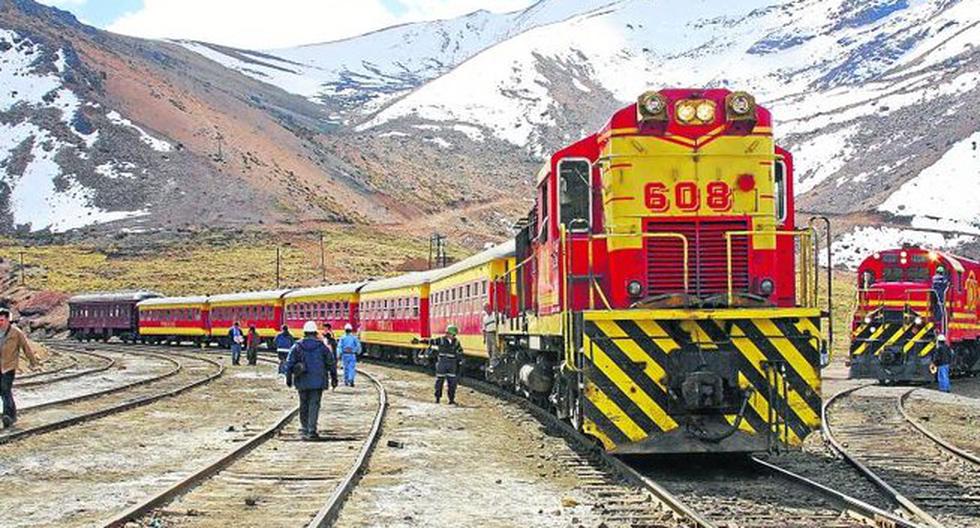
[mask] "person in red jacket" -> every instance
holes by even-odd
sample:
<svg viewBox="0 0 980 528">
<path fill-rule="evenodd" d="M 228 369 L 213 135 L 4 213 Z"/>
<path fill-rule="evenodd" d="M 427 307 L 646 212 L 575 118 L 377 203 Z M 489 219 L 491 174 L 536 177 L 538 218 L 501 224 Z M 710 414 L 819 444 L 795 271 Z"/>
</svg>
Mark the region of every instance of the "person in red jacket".
<svg viewBox="0 0 980 528">
<path fill-rule="evenodd" d="M 247 356 L 248 364 L 253 366 L 257 364 L 257 358 L 258 348 L 261 343 L 261 339 L 254 325 L 250 325 L 247 337 Z"/>
</svg>

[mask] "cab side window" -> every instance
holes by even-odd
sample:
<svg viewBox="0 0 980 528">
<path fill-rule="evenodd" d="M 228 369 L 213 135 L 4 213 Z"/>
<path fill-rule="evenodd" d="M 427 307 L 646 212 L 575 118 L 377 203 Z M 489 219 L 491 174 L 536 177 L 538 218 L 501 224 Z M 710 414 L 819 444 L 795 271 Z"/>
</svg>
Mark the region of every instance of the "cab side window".
<svg viewBox="0 0 980 528">
<path fill-rule="evenodd" d="M 787 215 L 788 203 L 786 173 L 786 165 L 784 161 L 780 160 L 776 160 L 774 164 L 774 191 L 776 203 L 776 218 L 778 223 L 782 224 L 786 221 Z"/>
<path fill-rule="evenodd" d="M 579 229 L 590 227 L 591 222 L 591 187 L 590 182 L 591 164 L 586 160 L 563 160 L 558 164 L 559 180 L 559 202 L 561 223 L 567 227 Z"/>
</svg>

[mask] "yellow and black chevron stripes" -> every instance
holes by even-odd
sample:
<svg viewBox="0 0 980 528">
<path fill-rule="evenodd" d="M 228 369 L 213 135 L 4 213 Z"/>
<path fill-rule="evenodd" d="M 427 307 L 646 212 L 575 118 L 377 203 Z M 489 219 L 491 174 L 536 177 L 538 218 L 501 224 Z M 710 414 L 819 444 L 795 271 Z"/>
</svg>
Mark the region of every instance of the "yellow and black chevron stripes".
<svg viewBox="0 0 980 528">
<path fill-rule="evenodd" d="M 903 324 L 899 323 L 862 324 L 853 331 L 850 353 L 852 357 L 868 355 L 879 356 L 883 351 L 896 347 L 900 347 L 903 353 L 914 356 L 925 357 L 935 349 L 935 323 L 929 322 L 922 325 Z"/>
<path fill-rule="evenodd" d="M 629 444 L 649 442 L 662 434 L 678 434 L 693 428 L 705 417 L 703 413 L 692 412 L 679 396 L 684 379 L 692 372 L 691 358 L 705 358 L 704 364 L 716 368 L 735 394 L 734 409 L 746 408 L 739 426 L 740 433 L 759 437 L 759 444 L 765 447 L 769 433 L 785 444 L 798 445 L 812 431 L 820 427 L 820 316 L 799 317 L 687 319 L 679 309 L 677 319 L 633 319 L 627 311 L 614 318 L 585 314 L 582 359 L 585 386 L 583 402 L 583 430 L 597 438 L 610 450 Z M 730 408 L 715 417 L 721 423 L 734 424 L 738 413 Z M 689 440 L 692 444 L 705 441 L 692 435 Z M 705 450 L 692 445 L 691 451 Z"/>
</svg>

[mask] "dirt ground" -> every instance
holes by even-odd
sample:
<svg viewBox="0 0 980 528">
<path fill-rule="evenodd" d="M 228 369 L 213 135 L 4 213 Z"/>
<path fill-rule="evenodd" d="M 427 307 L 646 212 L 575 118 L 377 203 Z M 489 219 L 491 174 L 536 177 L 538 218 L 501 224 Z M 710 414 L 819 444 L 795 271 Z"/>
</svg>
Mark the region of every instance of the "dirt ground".
<svg viewBox="0 0 980 528">
<path fill-rule="evenodd" d="M 906 402 L 906 407 L 911 417 L 930 430 L 938 434 L 945 440 L 968 452 L 980 456 L 980 378 L 952 380 L 952 393 L 948 394 L 929 389 L 916 390 Z"/>
<path fill-rule="evenodd" d="M 161 358 L 106 351 L 100 351 L 100 354 L 115 360 L 115 364 L 106 371 L 89 374 L 78 378 L 68 379 L 31 387 L 14 388 L 19 411 L 26 411 L 34 406 L 53 401 L 90 394 L 161 375 L 173 369 L 174 365 Z"/>
<path fill-rule="evenodd" d="M 0 446 L 0 527 L 69 526 L 89 526 L 162 489 L 217 457 L 232 446 L 261 431 L 295 404 L 295 392 L 286 388 L 275 373 L 275 366 L 262 364 L 257 367 L 229 367 L 224 376 L 206 385 L 173 398 L 165 399 L 150 405 L 65 429 Z"/>
<path fill-rule="evenodd" d="M 579 487 L 580 483 L 571 472 L 560 464 L 558 454 L 570 450 L 563 439 L 547 435 L 540 424 L 522 410 L 467 388 L 460 388 L 459 407 L 433 403 L 433 377 L 371 365 L 367 368 L 386 384 L 390 407 L 379 446 L 371 459 L 369 470 L 345 505 L 336 527 L 384 526 L 391 528 L 446 526 L 521 527 L 597 526 L 587 503 L 591 500 Z"/>
</svg>

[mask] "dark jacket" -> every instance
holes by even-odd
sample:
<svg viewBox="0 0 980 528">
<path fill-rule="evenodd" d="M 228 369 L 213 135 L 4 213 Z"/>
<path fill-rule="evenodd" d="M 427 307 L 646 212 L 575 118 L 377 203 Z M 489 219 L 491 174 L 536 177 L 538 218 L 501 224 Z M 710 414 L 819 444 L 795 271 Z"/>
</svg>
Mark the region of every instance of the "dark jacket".
<svg viewBox="0 0 980 528">
<path fill-rule="evenodd" d="M 285 331 L 278 334 L 275 339 L 275 346 L 277 350 L 287 350 L 291 349 L 296 342 L 295 338 L 287 331 Z"/>
<path fill-rule="evenodd" d="M 324 338 L 332 353 L 330 355 L 331 362 L 330 363 L 331 365 L 335 365 L 339 356 L 338 349 L 337 351 L 338 341 L 334 336 L 332 332 L 325 335 Z"/>
<path fill-rule="evenodd" d="M 291 379 L 293 385 L 298 390 L 308 390 L 323 389 L 327 387 L 327 364 L 329 351 L 322 341 L 314 337 L 305 337 L 296 343 L 290 351 L 286 360 L 285 369 L 287 373 L 287 379 Z M 293 368 L 296 363 L 302 361 L 305 365 L 305 372 L 298 376 L 292 376 Z"/>
<path fill-rule="evenodd" d="M 463 350 L 458 338 L 450 339 L 445 336 L 428 341 L 435 357 L 436 371 L 437 375 L 457 375 L 459 370 L 459 366 L 463 358 Z"/>
<path fill-rule="evenodd" d="M 952 354 L 951 350 L 947 344 L 943 342 L 944 343 L 938 343 L 933 354 L 933 363 L 938 366 L 950 365 L 952 360 Z"/>
</svg>

